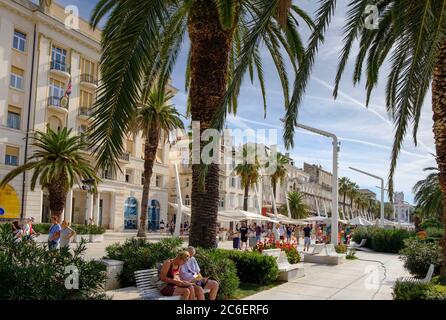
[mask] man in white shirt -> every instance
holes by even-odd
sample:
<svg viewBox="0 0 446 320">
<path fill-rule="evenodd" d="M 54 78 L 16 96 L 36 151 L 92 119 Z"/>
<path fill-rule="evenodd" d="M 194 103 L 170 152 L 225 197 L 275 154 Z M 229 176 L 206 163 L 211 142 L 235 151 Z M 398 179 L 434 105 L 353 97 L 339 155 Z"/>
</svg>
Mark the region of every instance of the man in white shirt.
<svg viewBox="0 0 446 320">
<path fill-rule="evenodd" d="M 181 266 L 180 271 L 180 277 L 182 280 L 194 283 L 195 294 L 198 300 L 205 300 L 204 293 L 204 289 L 210 289 L 209 296 L 209 300 L 215 300 L 218 292 L 219 287 L 219 283 L 217 281 L 202 277 L 200 273 L 200 268 L 194 256 L 196 252 L 195 247 L 189 246 L 186 250 L 190 253 L 190 257 L 185 264 Z"/>
</svg>

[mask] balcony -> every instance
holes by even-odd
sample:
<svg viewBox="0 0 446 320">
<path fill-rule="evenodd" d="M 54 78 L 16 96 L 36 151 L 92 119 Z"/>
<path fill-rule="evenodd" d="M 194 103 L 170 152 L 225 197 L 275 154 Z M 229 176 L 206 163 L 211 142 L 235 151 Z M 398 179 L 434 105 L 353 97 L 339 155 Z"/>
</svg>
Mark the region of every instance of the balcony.
<svg viewBox="0 0 446 320">
<path fill-rule="evenodd" d="M 80 84 L 93 90 L 96 90 L 98 86 L 98 79 L 93 76 L 89 74 L 81 74 L 80 77 Z"/>
<path fill-rule="evenodd" d="M 122 153 L 119 157 L 119 159 L 125 162 L 129 162 L 130 160 L 130 154 L 129 152 L 126 152 Z"/>
<path fill-rule="evenodd" d="M 68 79 L 70 78 L 70 67 L 64 62 L 56 61 L 52 61 L 50 65 L 50 69 L 52 73 L 65 78 Z"/>
<path fill-rule="evenodd" d="M 86 120 L 90 119 L 93 115 L 93 109 L 89 107 L 80 107 L 79 110 L 79 115 L 78 113 L 80 119 Z"/>
<path fill-rule="evenodd" d="M 68 113 L 68 102 L 65 106 L 63 103 L 61 103 L 65 97 L 60 97 L 52 96 L 48 98 L 48 105 L 49 109 L 53 110 L 57 112 L 66 113 L 64 114 Z"/>
</svg>

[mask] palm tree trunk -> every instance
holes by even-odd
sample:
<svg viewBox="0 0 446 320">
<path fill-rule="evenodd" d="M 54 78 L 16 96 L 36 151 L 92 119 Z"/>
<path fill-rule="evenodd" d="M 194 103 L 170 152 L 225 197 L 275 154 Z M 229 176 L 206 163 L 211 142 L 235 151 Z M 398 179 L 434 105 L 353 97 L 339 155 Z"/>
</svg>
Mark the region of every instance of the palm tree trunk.
<svg viewBox="0 0 446 320">
<path fill-rule="evenodd" d="M 244 196 L 243 209 L 244 211 L 248 211 L 248 203 L 249 191 L 250 183 L 250 179 L 248 176 L 247 181 L 244 190 Z"/>
<path fill-rule="evenodd" d="M 232 31 L 223 30 L 220 24 L 217 9 L 213 1 L 203 0 L 193 1 L 189 14 L 188 29 L 191 45 L 191 75 L 190 96 L 192 121 L 200 121 L 200 133 L 209 128 L 212 120 L 226 91 L 228 63 L 232 35 Z M 205 185 L 204 190 L 199 184 L 199 178 L 202 167 L 198 164 L 192 164 L 192 176 L 191 229 L 189 239 L 190 245 L 207 248 L 216 247 L 216 234 L 219 194 L 219 169 L 218 164 L 210 164 L 205 179 Z M 201 142 L 200 152 L 205 144 Z"/>
<path fill-rule="evenodd" d="M 61 222 L 62 213 L 65 207 L 66 202 L 67 192 L 63 185 L 63 179 L 59 179 L 48 186 L 49 198 L 49 204 L 51 215 L 57 217 L 58 221 Z"/>
<path fill-rule="evenodd" d="M 343 210 L 344 220 L 345 218 L 345 214 L 346 200 L 346 192 L 344 192 L 343 197 Z"/>
<path fill-rule="evenodd" d="M 446 42 L 444 42 L 440 50 L 440 54 L 438 58 L 434 72 L 432 87 L 432 93 L 433 123 L 433 129 L 436 148 L 436 159 L 439 171 L 439 182 L 443 197 L 443 203 L 446 203 L 446 89 Z M 441 241 L 443 257 L 442 261 L 441 276 L 446 278 L 446 232 L 444 232 L 443 237 Z M 444 228 L 446 231 L 446 206 L 444 206 L 442 219 Z"/>
<path fill-rule="evenodd" d="M 155 126 L 150 128 L 146 140 L 144 152 L 144 180 L 142 196 L 141 204 L 140 223 L 139 222 L 137 237 L 146 237 L 146 224 L 148 212 L 148 207 L 150 186 L 153 169 L 156 153 L 158 146 L 159 142 L 160 132 L 159 126 Z"/>
</svg>

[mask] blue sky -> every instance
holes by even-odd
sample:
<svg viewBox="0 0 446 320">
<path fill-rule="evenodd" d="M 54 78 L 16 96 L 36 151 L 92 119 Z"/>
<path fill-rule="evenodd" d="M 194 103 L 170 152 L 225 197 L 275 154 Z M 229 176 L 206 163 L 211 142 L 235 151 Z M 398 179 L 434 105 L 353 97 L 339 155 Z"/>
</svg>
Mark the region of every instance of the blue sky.
<svg viewBox="0 0 446 320">
<path fill-rule="evenodd" d="M 350 170 L 349 166 L 356 167 L 387 179 L 390 161 L 390 155 L 394 133 L 392 122 L 387 115 L 385 107 L 385 84 L 387 68 L 383 68 L 379 84 L 374 93 L 368 110 L 364 105 L 365 97 L 364 82 L 354 88 L 351 83 L 353 62 L 348 63 L 337 101 L 332 99 L 332 88 L 340 51 L 342 47 L 342 29 L 345 18 L 347 0 L 338 2 L 336 13 L 326 37 L 326 41 L 320 49 L 309 86 L 299 114 L 299 122 L 335 133 L 340 137 L 341 143 L 339 158 L 339 175 L 348 177 L 359 184 L 361 188 L 368 188 L 379 194 L 378 181 Z M 284 150 L 281 138 L 282 132 L 280 119 L 284 114 L 281 86 L 273 64 L 265 52 L 264 66 L 267 83 L 267 96 L 268 108 L 266 120 L 263 116 L 263 105 L 258 83 L 251 85 L 250 81 L 244 81 L 240 95 L 237 117 L 231 116 L 227 119 L 229 128 L 246 128 L 259 129 L 278 128 L 279 149 Z M 404 192 L 407 201 L 413 202 L 412 186 L 419 180 L 425 177 L 424 167 L 435 166 L 434 157 L 430 154 L 435 153 L 432 129 L 432 113 L 430 103 L 430 93 L 425 101 L 418 134 L 419 142 L 416 148 L 413 143 L 409 132 L 403 149 L 400 155 L 395 177 L 395 190 Z M 295 138 L 295 147 L 289 151 L 299 167 L 304 161 L 319 164 L 331 171 L 332 160 L 331 143 L 328 139 L 306 133 L 298 129 Z M 186 42 L 172 77 L 173 85 L 180 90 L 173 102 L 182 113 L 185 109 L 187 96 L 184 90 L 184 74 L 188 43 Z M 58 0 L 63 5 L 73 4 L 78 6 L 82 17 L 88 18 L 96 1 L 78 0 Z M 317 7 L 317 0 L 293 0 L 312 15 Z M 300 24 L 303 38 L 308 37 L 309 33 L 304 24 Z"/>
</svg>

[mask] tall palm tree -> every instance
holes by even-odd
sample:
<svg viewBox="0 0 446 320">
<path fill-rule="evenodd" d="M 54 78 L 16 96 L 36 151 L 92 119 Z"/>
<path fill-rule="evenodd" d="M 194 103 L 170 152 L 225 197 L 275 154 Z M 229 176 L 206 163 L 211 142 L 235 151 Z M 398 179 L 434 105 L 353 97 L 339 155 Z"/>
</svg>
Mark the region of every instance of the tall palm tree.
<svg viewBox="0 0 446 320">
<path fill-rule="evenodd" d="M 346 177 L 341 177 L 343 178 L 339 179 L 339 193 L 343 195 L 343 210 L 342 210 L 345 220 L 346 210 L 345 212 L 346 202 L 346 197 L 349 191 L 350 191 L 351 183 L 350 179 Z"/>
<path fill-rule="evenodd" d="M 290 160 L 288 157 L 278 152 L 277 155 L 275 170 L 270 176 L 271 183 L 274 197 L 276 197 L 277 183 L 282 183 L 284 178 L 286 177 L 287 171 L 286 165 L 289 164 Z M 269 165 L 268 163 L 267 166 Z"/>
<path fill-rule="evenodd" d="M 433 119 L 433 129 L 436 148 L 436 159 L 439 171 L 439 185 L 444 200 L 446 200 L 446 99 L 444 99 L 446 83 L 446 1 L 442 0 L 435 1 L 427 0 L 388 0 L 384 1 L 350 0 L 348 4 L 348 11 L 344 31 L 344 45 L 342 49 L 333 94 L 335 98 L 355 41 L 359 38 L 359 50 L 357 54 L 353 77 L 354 84 L 359 84 L 365 68 L 367 97 L 365 102 L 368 106 L 373 89 L 377 86 L 380 71 L 386 61 L 390 61 L 390 72 L 386 72 L 388 76 L 386 88 L 386 103 L 387 109 L 394 122 L 395 132 L 388 183 L 389 197 L 392 201 L 393 187 L 393 178 L 399 154 L 408 130 L 412 128 L 413 140 L 417 145 L 417 132 L 423 104 L 431 84 Z M 286 118 L 286 129 L 284 135 L 287 147 L 291 147 L 298 107 L 302 100 L 319 45 L 323 41 L 325 32 L 335 11 L 337 0 L 322 0 L 321 5 L 317 12 L 316 25 L 307 48 L 304 61 L 300 66 Z M 379 22 L 375 28 L 365 28 L 364 14 L 369 4 L 375 4 L 380 16 Z M 443 261 L 441 275 L 446 277 L 446 231 L 442 239 Z M 446 209 L 443 208 L 443 223 L 446 230 Z"/>
<path fill-rule="evenodd" d="M 18 167 L 9 172 L 0 182 L 0 188 L 19 175 L 27 171 L 33 171 L 32 175 L 30 189 L 34 190 L 37 183 L 49 193 L 49 204 L 51 215 L 60 218 L 65 207 L 67 193 L 76 183 L 80 186 L 85 178 L 94 180 L 93 186 L 94 190 L 100 180 L 90 163 L 90 160 L 86 158 L 82 152 L 87 146 L 80 136 L 71 135 L 71 129 L 64 128 L 57 132 L 48 127 L 47 132 L 35 131 L 31 145 L 37 149 L 24 165 Z"/>
<path fill-rule="evenodd" d="M 169 103 L 174 96 L 172 92 L 154 85 L 149 93 L 145 98 L 144 102 L 138 106 L 136 116 L 133 123 L 131 123 L 131 131 L 136 133 L 141 131 L 145 140 L 144 149 L 144 173 L 143 171 L 144 180 L 141 204 L 141 211 L 140 220 L 137 237 L 145 237 L 146 233 L 146 225 L 151 177 L 153 173 L 153 167 L 155 160 L 156 154 L 162 133 L 164 133 L 164 141 L 160 141 L 164 143 L 171 131 L 184 128 L 180 115 L 174 106 Z"/>
<path fill-rule="evenodd" d="M 243 210 L 246 211 L 248 210 L 249 189 L 253 187 L 259 180 L 260 174 L 260 164 L 256 155 L 255 154 L 255 148 L 250 145 L 245 145 L 242 150 L 243 160 L 233 169 L 241 178 L 241 183 L 244 190 L 244 195 Z M 253 158 L 249 158 L 254 154 L 255 155 Z"/>
<path fill-rule="evenodd" d="M 356 202 L 358 198 L 360 193 L 359 192 L 359 187 L 356 183 L 352 182 L 350 184 L 349 192 L 348 190 L 348 195 L 350 199 L 350 204 L 352 215 L 354 211 L 354 206 L 355 200 Z"/>
<path fill-rule="evenodd" d="M 442 213 L 444 209 L 444 204 L 442 195 L 439 183 L 438 170 L 437 168 L 425 168 L 424 171 L 433 171 L 426 178 L 419 181 L 415 184 L 413 188 L 413 192 L 415 195 L 414 199 L 417 207 L 422 213 L 424 217 L 432 216 L 441 218 Z"/>
<path fill-rule="evenodd" d="M 102 46 L 103 52 L 101 60 L 102 85 L 99 89 L 94 122 L 95 129 L 91 136 L 92 144 L 98 144 L 99 167 L 118 166 L 116 158 L 123 149 L 122 138 L 128 127 L 145 88 L 156 79 L 167 79 L 177 60 L 185 35 L 189 35 L 190 45 L 186 73 L 186 87 L 192 121 L 200 121 L 200 133 L 212 126 L 222 130 L 227 112 L 237 112 L 237 99 L 244 76 L 248 72 L 251 81 L 257 76 L 264 103 L 263 108 L 266 113 L 265 85 L 261 52 L 264 46 L 269 53 L 276 68 L 283 90 L 285 106 L 289 100 L 289 85 L 285 57 L 289 62 L 292 70 L 296 71 L 304 52 L 303 45 L 297 30 L 299 18 L 312 27 L 312 20 L 297 6 L 292 4 L 290 0 L 177 0 L 170 1 L 156 0 L 121 1 L 117 0 L 100 0 L 92 14 L 91 23 L 95 28 L 104 17 L 109 16 L 103 31 Z M 218 164 L 208 165 L 204 171 L 202 164 L 193 164 L 191 229 L 189 241 L 192 246 L 215 247 L 219 192 L 218 188 L 219 172 Z M 206 142 L 201 142 L 200 152 Z M 199 184 L 204 180 L 204 188 Z"/>
<path fill-rule="evenodd" d="M 289 205 L 289 206 L 292 218 L 297 219 L 304 219 L 308 217 L 309 213 L 309 208 L 306 203 L 305 205 L 303 194 L 299 192 L 290 192 L 287 194 Z"/>
</svg>

